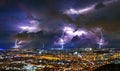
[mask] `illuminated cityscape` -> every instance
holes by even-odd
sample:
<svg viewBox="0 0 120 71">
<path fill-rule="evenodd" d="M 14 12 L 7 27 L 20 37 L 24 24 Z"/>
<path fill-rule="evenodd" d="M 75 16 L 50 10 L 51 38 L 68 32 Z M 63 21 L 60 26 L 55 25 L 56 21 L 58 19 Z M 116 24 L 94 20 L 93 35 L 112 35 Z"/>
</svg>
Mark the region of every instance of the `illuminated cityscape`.
<svg viewBox="0 0 120 71">
<path fill-rule="evenodd" d="M 119 64 L 120 62 L 120 50 L 117 50 L 113 48 L 100 49 L 84 48 L 77 49 L 73 50 L 43 50 L 29 50 L 19 51 L 19 49 L 16 50 L 16 48 L 14 49 L 7 50 L 7 54 L 2 52 L 1 53 L 0 60 L 0 64 L 1 70 L 15 70 L 20 71 L 24 70 L 31 71 L 92 71 L 100 67 L 101 66 L 112 63 L 117 64 Z"/>
<path fill-rule="evenodd" d="M 0 0 L 0 30 L 0 71 L 119 71 L 120 69 L 120 27 L 119 29 L 120 23 L 120 1 L 118 0 L 63 0 L 19 0 L 21 1 L 15 0 L 11 1 L 7 0 Z"/>
</svg>

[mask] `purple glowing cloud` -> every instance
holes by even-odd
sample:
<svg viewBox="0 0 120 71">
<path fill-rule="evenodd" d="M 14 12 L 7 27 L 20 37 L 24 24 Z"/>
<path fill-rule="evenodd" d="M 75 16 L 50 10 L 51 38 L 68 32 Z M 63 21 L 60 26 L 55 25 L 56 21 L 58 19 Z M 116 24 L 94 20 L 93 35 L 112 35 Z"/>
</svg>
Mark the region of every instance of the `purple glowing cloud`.
<svg viewBox="0 0 120 71">
<path fill-rule="evenodd" d="M 32 32 L 36 32 L 40 31 L 40 29 L 38 25 L 39 25 L 39 22 L 34 20 L 30 21 L 29 22 L 29 23 L 18 27 L 23 31 Z"/>
<path fill-rule="evenodd" d="M 63 34 L 59 39 L 58 37 L 58 41 L 54 43 L 58 44 L 56 45 L 61 45 L 63 49 L 63 45 L 65 45 L 65 44 L 70 42 L 73 38 L 73 37 L 77 36 L 81 39 L 85 39 L 83 40 L 89 39 L 93 41 L 93 42 L 97 42 L 94 44 L 98 44 L 100 48 L 105 45 L 106 45 L 106 42 L 103 37 L 102 28 L 97 27 L 97 28 L 94 29 L 95 31 L 84 29 L 77 29 L 79 30 L 75 31 L 74 32 L 75 28 L 67 26 L 63 27 L 64 36 Z M 84 34 L 85 37 L 83 37 Z M 98 34 L 99 34 L 99 35 L 98 36 Z M 78 38 L 78 40 L 79 40 L 79 39 Z"/>
<path fill-rule="evenodd" d="M 64 11 L 64 14 L 70 15 L 74 15 L 74 14 L 78 15 L 79 14 L 83 14 L 90 11 L 94 10 L 95 6 L 99 4 L 100 3 L 96 3 L 88 7 L 81 9 L 79 9 L 71 8 Z M 111 0 L 107 1 L 101 2 L 104 6 L 105 4 L 105 6 L 115 2 L 118 2 L 118 0 Z"/>
<path fill-rule="evenodd" d="M 73 37 L 77 36 L 81 37 L 83 34 L 86 35 L 87 35 L 87 34 L 86 30 L 83 30 L 79 29 L 76 31 L 74 31 L 75 29 L 71 27 L 63 27 L 63 31 L 65 35 L 62 35 L 62 38 L 61 36 L 57 42 L 55 42 L 55 44 L 62 45 L 62 46 L 67 43 L 70 42 Z"/>
<path fill-rule="evenodd" d="M 63 30 L 67 35 L 74 36 L 80 36 L 84 34 L 85 35 L 88 33 L 84 30 L 78 29 L 77 31 L 73 31 L 76 29 L 69 27 L 64 27 Z"/>
</svg>

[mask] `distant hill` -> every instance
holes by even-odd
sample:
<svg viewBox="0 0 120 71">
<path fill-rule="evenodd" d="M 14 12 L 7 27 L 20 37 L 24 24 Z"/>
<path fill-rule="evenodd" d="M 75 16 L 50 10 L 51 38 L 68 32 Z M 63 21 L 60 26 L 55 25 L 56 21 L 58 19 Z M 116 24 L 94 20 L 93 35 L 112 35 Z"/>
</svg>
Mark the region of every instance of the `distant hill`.
<svg viewBox="0 0 120 71">
<path fill-rule="evenodd" d="M 120 71 L 120 64 L 109 64 L 102 66 L 92 71 Z"/>
</svg>

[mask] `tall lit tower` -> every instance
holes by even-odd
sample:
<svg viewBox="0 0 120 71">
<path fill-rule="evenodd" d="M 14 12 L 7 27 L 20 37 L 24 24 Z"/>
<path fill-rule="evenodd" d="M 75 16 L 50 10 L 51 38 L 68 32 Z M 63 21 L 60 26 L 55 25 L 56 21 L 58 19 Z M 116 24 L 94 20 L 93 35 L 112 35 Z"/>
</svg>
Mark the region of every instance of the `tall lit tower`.
<svg viewBox="0 0 120 71">
<path fill-rule="evenodd" d="M 45 51 L 44 48 L 45 46 L 43 42 L 42 47 L 42 49 L 40 49 L 39 54 L 41 54 Z"/>
</svg>

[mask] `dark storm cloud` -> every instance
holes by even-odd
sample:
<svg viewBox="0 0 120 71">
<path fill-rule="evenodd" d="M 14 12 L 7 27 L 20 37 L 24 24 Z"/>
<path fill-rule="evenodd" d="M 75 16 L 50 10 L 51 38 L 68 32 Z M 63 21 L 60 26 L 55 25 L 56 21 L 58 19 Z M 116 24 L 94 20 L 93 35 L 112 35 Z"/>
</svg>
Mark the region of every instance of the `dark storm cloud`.
<svg viewBox="0 0 120 71">
<path fill-rule="evenodd" d="M 105 8 L 103 7 L 107 6 L 101 2 L 101 3 L 96 4 L 95 9 Z"/>
<path fill-rule="evenodd" d="M 13 36 L 14 34 L 19 32 L 17 28 L 14 26 L 18 25 L 16 23 L 24 22 L 22 21 L 27 19 L 25 18 L 34 19 L 32 20 L 37 20 L 40 22 L 40 26 L 41 26 L 48 29 L 49 30 L 51 29 L 57 31 L 55 30 L 60 30 L 57 28 L 59 28 L 65 24 L 74 24 L 80 26 L 84 24 L 85 22 L 85 26 L 89 27 L 87 28 L 91 27 L 102 26 L 106 33 L 110 32 L 108 33 L 114 32 L 114 35 L 118 35 L 119 34 L 120 18 L 120 6 L 119 2 L 115 3 L 112 4 L 107 6 L 101 3 L 108 0 L 19 0 L 21 1 L 16 0 L 10 1 L 12 0 L 0 0 L 0 16 L 1 14 L 0 21 L 0 25 L 2 24 L 2 27 L 0 26 L 0 33 L 3 35 L 0 35 L 0 39 L 8 41 L 12 34 Z M 78 15 L 74 17 L 75 16 L 69 16 L 65 14 L 63 14 L 63 12 L 65 9 L 74 8 L 83 8 L 91 5 L 95 3 L 97 3 L 96 10 L 95 8 L 94 12 L 83 15 Z M 25 38 L 29 36 L 27 35 L 32 36 L 27 39 L 32 39 L 32 37 L 36 37 L 34 39 L 34 41 L 36 44 L 43 43 L 40 41 L 45 40 L 46 43 L 48 43 L 47 41 L 51 42 L 53 37 L 52 33 L 54 32 L 50 32 L 49 35 L 47 34 L 42 35 L 38 34 L 37 35 L 38 31 L 37 33 L 30 33 L 28 34 L 24 33 L 20 34 L 18 38 L 26 39 Z M 117 40 L 112 38 L 115 38 L 113 37 L 112 37 L 108 39 L 110 39 Z M 5 23 L 4 25 L 5 21 L 7 21 L 6 24 Z M 6 43 L 3 45 L 7 44 L 9 43 Z M 54 36 L 56 35 L 55 33 Z M 39 41 L 38 39 L 39 37 Z M 118 40 L 117 42 L 119 42 Z M 1 44 L 2 46 L 2 43 Z"/>
<path fill-rule="evenodd" d="M 27 40 L 32 39 L 37 39 L 35 38 L 44 39 L 50 39 L 55 38 L 53 37 L 57 35 L 61 33 L 59 32 L 55 32 L 57 33 L 53 32 L 42 31 L 34 32 L 30 32 L 30 33 L 26 31 L 24 31 L 24 32 L 16 34 L 15 37 L 19 39 L 29 39 Z"/>
<path fill-rule="evenodd" d="M 120 5 L 120 2 L 119 1 L 113 4 L 109 5 L 108 5 L 102 8 L 97 10 L 92 13 L 88 14 L 88 15 L 90 18 L 90 20 L 87 26 L 95 26 L 93 27 L 98 26 L 104 27 L 105 30 L 110 32 L 114 32 L 118 33 L 116 32 L 120 30 L 118 27 L 119 26 L 120 26 L 119 22 L 120 24 L 120 7 L 119 9 Z"/>
<path fill-rule="evenodd" d="M 113 19 L 109 21 L 111 21 L 118 15 L 119 11 L 118 8 L 119 10 L 119 2 L 114 4 L 110 5 L 107 6 L 102 3 L 107 0 L 97 1 L 94 0 L 92 1 L 86 0 L 88 1 L 82 0 L 83 1 L 76 0 L 72 1 L 74 0 L 66 1 L 68 0 L 61 0 L 60 2 L 55 0 L 47 1 L 48 0 L 43 1 L 39 1 L 39 0 L 36 1 L 30 0 L 29 5 L 30 3 L 30 11 L 32 12 L 33 16 L 38 18 L 39 19 L 47 17 L 49 17 L 47 21 L 42 25 L 44 25 L 48 27 L 50 26 L 48 25 L 53 25 L 53 21 L 54 22 L 56 23 L 61 21 L 61 20 L 67 24 L 71 24 L 71 23 L 80 26 L 78 25 L 82 25 L 89 22 L 91 23 L 91 20 L 98 21 L 96 20 L 100 21 L 98 20 L 102 21 L 100 20 L 104 21 L 104 19 Z M 74 17 L 70 16 L 63 14 L 63 10 L 73 7 L 73 8 L 76 7 L 80 8 L 83 7 L 89 6 L 90 3 L 90 5 L 93 4 L 96 3 L 96 7 L 94 8 L 98 8 L 91 14 L 90 12 L 90 15 L 81 15 L 75 16 L 77 17 L 73 19 L 73 18 Z M 85 3 L 86 2 L 88 3 Z M 64 6 L 65 5 L 67 6 Z M 115 9 L 117 10 L 114 10 Z M 56 21 L 58 22 L 55 22 Z"/>
<path fill-rule="evenodd" d="M 79 5 L 79 3 L 79 2 L 70 0 L 69 2 L 64 0 L 64 1 L 59 2 L 59 1 L 57 2 L 56 0 L 48 1 L 44 0 L 46 1 L 35 1 L 37 2 L 33 1 L 30 4 L 30 11 L 33 15 L 33 16 L 38 18 L 38 19 L 49 17 L 43 25 L 45 25 L 45 27 L 49 27 L 50 26 L 49 30 L 51 28 L 53 28 L 53 25 L 58 24 L 58 22 L 62 21 L 67 24 L 72 23 L 72 24 L 81 25 L 85 23 L 85 26 L 88 26 L 88 28 L 90 27 L 94 27 L 99 26 L 103 28 L 104 30 L 103 32 L 107 34 L 109 32 L 115 32 L 114 36 L 115 35 L 118 34 L 119 29 L 120 30 L 118 26 L 119 26 L 119 10 L 120 12 L 119 7 L 119 3 L 117 3 L 110 5 L 105 6 L 104 4 L 100 4 L 100 2 L 98 1 L 94 11 L 91 13 L 90 13 L 83 15 L 77 15 L 73 20 L 73 16 L 70 16 L 63 14 L 63 10 L 73 7 L 74 9 L 74 7 L 81 8 L 85 6 L 85 7 L 89 5 L 90 4 L 94 3 L 94 2 L 85 4 L 82 0 L 80 4 L 84 4 L 83 5 Z M 50 40 L 53 40 L 53 36 L 52 39 L 48 39 L 52 37 L 49 36 L 45 37 L 38 35 L 39 39 L 37 38 L 38 40 L 34 39 L 36 40 L 32 41 L 36 43 L 33 43 L 31 42 L 33 46 L 38 46 L 38 44 L 42 44 L 41 40 L 43 40 L 47 43 L 52 42 L 54 42 Z M 112 46 L 119 47 L 119 39 L 114 39 L 116 38 L 112 37 L 107 39 L 109 40 L 108 41 L 110 45 L 109 47 L 114 47 Z M 62 2 L 66 2 L 67 4 L 68 5 L 61 3 Z M 56 25 L 55 27 L 56 27 L 60 25 Z M 112 33 L 108 34 L 108 35 L 112 35 L 110 34 Z M 45 41 L 50 41 L 48 42 Z M 88 43 L 89 45 L 89 40 Z M 62 22 L 61 24 L 63 24 Z M 105 38 L 107 38 L 106 36 Z M 39 5 L 40 4 L 42 5 Z M 43 38 L 40 38 L 41 37 Z"/>
<path fill-rule="evenodd" d="M 49 24 L 57 20 L 59 23 L 59 20 L 61 20 L 65 22 L 65 23 L 80 24 L 81 22 L 81 17 L 80 19 L 81 15 L 80 16 L 76 16 L 78 17 L 74 20 L 72 17 L 65 14 L 63 14 L 63 12 L 66 8 L 67 9 L 74 7 L 72 8 L 76 7 L 80 7 L 78 8 L 82 7 L 87 6 L 85 5 L 91 4 L 95 2 L 95 0 L 91 1 L 86 1 L 72 0 L 67 1 L 69 0 L 59 0 L 61 1 L 55 0 L 49 0 L 51 1 L 45 0 L 44 1 L 36 0 L 37 1 L 30 0 L 28 5 L 30 8 L 29 7 L 30 12 L 32 12 L 33 17 L 40 19 L 42 18 L 49 17 L 49 21 L 48 19 L 47 22 L 43 25 L 48 25 L 49 22 Z"/>
<path fill-rule="evenodd" d="M 44 31 L 40 31 L 35 33 L 33 32 L 29 33 L 27 32 L 23 32 L 15 35 L 15 40 L 17 38 L 19 40 L 27 40 L 29 43 L 26 44 L 21 47 L 24 48 L 29 47 L 30 49 L 34 47 L 35 48 L 41 48 L 41 47 L 44 43 L 46 46 L 47 47 L 51 46 L 57 38 L 61 37 L 61 33 L 59 32 L 48 32 Z"/>
</svg>

